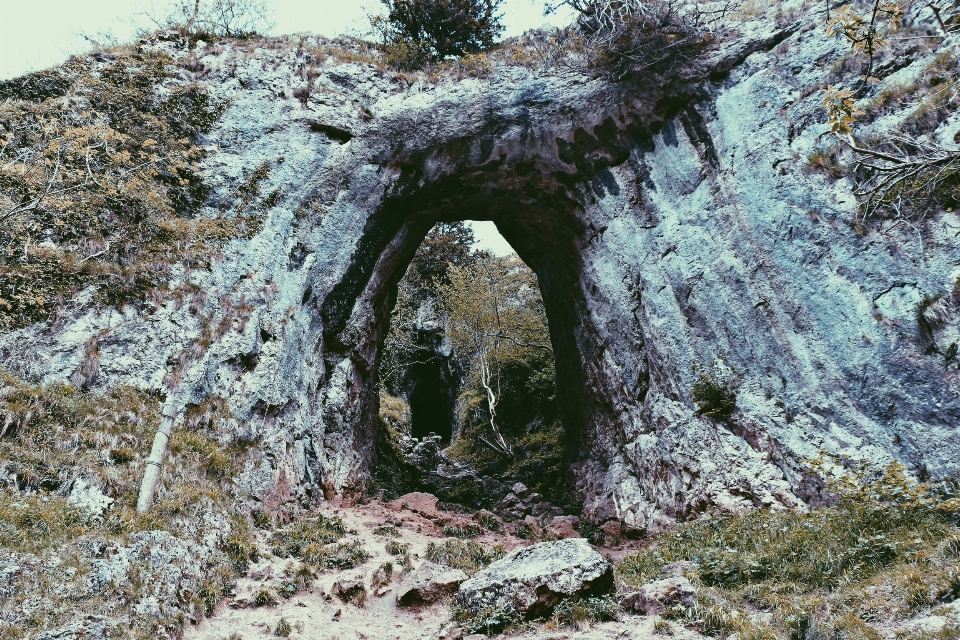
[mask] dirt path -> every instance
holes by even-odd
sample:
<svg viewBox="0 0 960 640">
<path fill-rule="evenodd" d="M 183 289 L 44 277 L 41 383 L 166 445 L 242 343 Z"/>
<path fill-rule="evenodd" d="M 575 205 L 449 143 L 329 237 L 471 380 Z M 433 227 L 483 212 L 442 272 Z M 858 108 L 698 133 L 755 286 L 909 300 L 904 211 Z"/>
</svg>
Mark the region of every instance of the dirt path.
<svg viewBox="0 0 960 640">
<path fill-rule="evenodd" d="M 372 556 L 366 563 L 354 569 L 340 571 L 326 570 L 306 589 L 287 599 L 280 598 L 277 605 L 254 607 L 251 603 L 257 591 L 296 563 L 290 559 L 267 557 L 251 567 L 246 576 L 238 581 L 234 597 L 223 602 L 211 617 L 186 630 L 184 640 L 232 640 L 274 637 L 282 619 L 290 626 L 289 639 L 301 640 L 427 640 L 436 635 L 450 619 L 450 611 L 446 602 L 418 608 L 397 607 L 396 601 L 399 578 L 396 573 L 391 583 L 375 595 L 370 588 L 374 574 L 383 563 L 391 562 L 397 565 L 398 558 L 386 552 L 386 543 L 392 539 L 409 545 L 410 557 L 415 567 L 422 562 L 429 542 L 443 541 L 442 521 L 465 521 L 463 516 L 438 512 L 412 500 L 407 506 L 391 502 L 390 506 L 377 502 L 338 509 L 324 509 L 321 513 L 340 517 L 348 531 L 347 540 L 358 539 Z M 584 630 L 550 630 L 541 628 L 514 636 L 526 640 L 636 640 L 659 637 L 653 633 L 653 618 L 630 616 L 618 622 L 600 624 Z M 368 597 L 363 607 L 344 602 L 331 595 L 334 583 L 360 578 L 367 587 Z M 508 550 L 526 542 L 506 534 L 487 532 L 473 540 L 488 545 L 502 544 Z M 391 537 L 374 533 L 376 527 L 389 521 L 397 526 L 397 534 Z M 685 640 L 702 637 L 674 624 L 675 640 Z M 258 532 L 261 549 L 267 549 L 268 532 Z"/>
</svg>

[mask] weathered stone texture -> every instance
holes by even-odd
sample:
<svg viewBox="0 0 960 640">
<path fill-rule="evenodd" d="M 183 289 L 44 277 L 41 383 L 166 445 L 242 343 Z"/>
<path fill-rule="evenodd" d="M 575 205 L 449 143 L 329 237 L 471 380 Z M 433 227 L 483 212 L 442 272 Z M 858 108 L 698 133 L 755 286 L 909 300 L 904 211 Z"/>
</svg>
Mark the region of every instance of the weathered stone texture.
<svg viewBox="0 0 960 640">
<path fill-rule="evenodd" d="M 273 503 L 350 494 L 363 488 L 372 459 L 377 398 L 374 388 L 378 344 L 385 333 L 395 285 L 424 234 L 438 220 L 491 219 L 540 278 L 557 360 L 559 398 L 587 518 L 619 521 L 646 532 L 703 511 L 800 504 L 803 494 L 799 460 L 825 450 L 879 462 L 898 458 L 935 477 L 960 471 L 960 377 L 939 355 L 925 355 L 912 314 L 921 293 L 949 293 L 957 279 L 960 216 L 953 212 L 931 218 L 921 227 L 879 225 L 856 231 L 850 185 L 805 172 L 806 159 L 826 133 L 816 87 L 845 48 L 820 32 L 758 20 L 743 25 L 741 35 L 669 82 L 610 81 L 565 70 L 529 69 L 497 63 L 489 77 L 412 83 L 366 64 L 320 61 L 318 87 L 304 108 L 292 95 L 304 63 L 292 46 L 241 53 L 229 43 L 197 53 L 210 72 L 200 81 L 232 105 L 206 138 L 205 178 L 214 189 L 203 214 L 227 210 L 244 175 L 266 161 L 271 170 L 262 190 L 284 194 L 253 239 L 232 241 L 207 271 L 177 271 L 170 290 L 192 283 L 202 294 L 199 314 L 175 295 L 154 308 L 96 309 L 82 293 L 53 321 L 0 335 L 0 363 L 9 370 L 46 381 L 70 380 L 89 337 L 98 335 L 101 369 L 93 387 L 125 383 L 162 392 L 179 407 L 212 394 L 226 398 L 238 423 L 236 437 L 258 437 L 267 454 L 263 467 L 249 468 L 239 480 L 252 497 Z M 693 366 L 709 369 L 714 361 L 740 378 L 737 411 L 728 425 L 697 416 L 692 402 Z M 206 323 L 233 316 L 245 304 L 251 315 L 203 348 L 195 348 Z M 957 341 L 957 311 L 951 307 L 939 342 Z M 181 381 L 175 394 L 165 388 L 163 378 L 176 367 Z M 921 56 L 897 74 L 914 73 L 928 61 Z M 187 55 L 173 42 L 161 42 L 173 55 Z"/>
</svg>

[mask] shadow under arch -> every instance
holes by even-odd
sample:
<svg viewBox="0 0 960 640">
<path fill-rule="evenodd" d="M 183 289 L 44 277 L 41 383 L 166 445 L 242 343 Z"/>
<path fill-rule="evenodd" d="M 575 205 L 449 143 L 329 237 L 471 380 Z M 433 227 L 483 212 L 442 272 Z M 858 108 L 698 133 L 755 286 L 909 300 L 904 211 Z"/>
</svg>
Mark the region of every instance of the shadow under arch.
<svg viewBox="0 0 960 640">
<path fill-rule="evenodd" d="M 558 408 L 564 431 L 565 457 L 569 465 L 581 455 L 581 440 L 595 403 L 586 381 L 583 347 L 588 334 L 581 321 L 587 314 L 581 283 L 580 251 L 586 231 L 578 214 L 582 207 L 576 191 L 531 167 L 513 166 L 506 170 L 475 172 L 467 177 L 447 176 L 424 185 L 396 189 L 370 217 L 346 274 L 320 305 L 325 353 L 341 357 L 348 355 L 354 363 L 364 392 L 368 395 L 363 420 L 369 423 L 357 434 L 370 443 L 376 436 L 377 394 L 375 390 L 381 348 L 387 332 L 399 282 L 429 230 L 439 222 L 492 221 L 521 258 L 537 275 L 545 308 L 556 363 Z"/>
</svg>

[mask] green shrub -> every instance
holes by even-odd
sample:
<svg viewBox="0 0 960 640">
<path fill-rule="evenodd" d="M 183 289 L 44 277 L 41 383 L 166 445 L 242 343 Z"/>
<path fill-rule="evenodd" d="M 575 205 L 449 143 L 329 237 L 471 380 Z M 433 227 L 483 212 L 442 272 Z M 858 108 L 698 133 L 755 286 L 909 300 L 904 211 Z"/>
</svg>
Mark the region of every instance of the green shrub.
<svg viewBox="0 0 960 640">
<path fill-rule="evenodd" d="M 379 525 L 374 529 L 374 534 L 379 535 L 391 537 L 395 537 L 399 535 L 399 530 L 395 525 L 387 523 Z"/>
<path fill-rule="evenodd" d="M 361 565 L 369 559 L 370 555 L 358 540 L 342 541 L 333 544 L 325 545 L 317 543 L 307 544 L 302 550 L 301 558 L 306 562 L 315 566 L 340 569 L 349 569 Z"/>
<path fill-rule="evenodd" d="M 513 608 L 501 602 L 474 601 L 468 606 L 460 599 L 454 597 L 452 607 L 452 619 L 457 622 L 470 634 L 484 634 L 490 636 L 500 633 L 521 622 L 522 618 Z"/>
<path fill-rule="evenodd" d="M 388 553 L 395 556 L 405 555 L 409 549 L 409 544 L 400 542 L 395 540 L 391 540 L 386 543 L 385 548 Z"/>
<path fill-rule="evenodd" d="M 448 524 L 443 525 L 443 532 L 445 536 L 463 539 L 476 537 L 482 533 L 482 529 L 478 525 L 466 524 L 464 525 Z"/>
<path fill-rule="evenodd" d="M 513 531 L 513 535 L 519 538 L 527 540 L 534 540 L 536 536 L 534 529 L 531 525 L 525 522 L 519 522 L 514 525 Z"/>
<path fill-rule="evenodd" d="M 879 588 L 896 595 L 889 604 L 908 614 L 954 593 L 954 581 L 960 570 L 953 543 L 960 531 L 951 519 L 959 503 L 949 482 L 935 486 L 914 482 L 898 462 L 877 470 L 863 465 L 846 470 L 817 460 L 812 470 L 828 479 L 825 495 L 833 504 L 803 512 L 758 510 L 746 514 L 685 524 L 657 536 L 649 549 L 623 558 L 616 568 L 620 584 L 636 586 L 656 579 L 664 565 L 683 560 L 698 564 L 697 576 L 703 585 L 697 607 L 665 612 L 664 618 L 693 621 L 709 636 L 736 633 L 745 638 L 810 637 L 880 638 L 868 622 L 874 614 L 871 602 L 859 600 L 859 595 Z M 776 612 L 769 625 L 751 622 L 748 612 L 757 608 Z"/>
<path fill-rule="evenodd" d="M 68 504 L 67 500 L 60 496 L 50 496 L 38 493 L 24 495 L 3 489 L 0 493 L 0 546 L 17 550 L 34 552 L 57 545 L 78 537 L 90 529 L 89 515 L 83 510 Z"/>
<path fill-rule="evenodd" d="M 488 531 L 497 531 L 500 527 L 500 522 L 494 514 L 485 511 L 481 511 L 475 515 L 475 518 L 482 528 Z"/>
<path fill-rule="evenodd" d="M 415 68 L 429 61 L 438 61 L 450 56 L 458 57 L 490 48 L 502 31 L 501 17 L 497 11 L 503 0 L 381 0 L 389 12 L 385 18 L 374 18 L 373 26 L 383 40 L 384 49 L 390 62 L 402 68 Z"/>
<path fill-rule="evenodd" d="M 673 629 L 669 622 L 661 618 L 657 618 L 654 622 L 653 629 L 654 634 L 661 635 L 666 635 L 670 636 L 674 635 Z"/>
<path fill-rule="evenodd" d="M 267 588 L 260 588 L 253 594 L 253 602 L 255 607 L 271 606 L 277 604 L 277 598 L 273 591 Z"/>
<path fill-rule="evenodd" d="M 565 600 L 555 607 L 552 617 L 556 624 L 567 626 L 583 627 L 593 623 L 617 620 L 621 609 L 616 600 L 611 596 L 603 596 L 601 597 L 577 598 Z"/>
<path fill-rule="evenodd" d="M 306 552 L 307 547 L 323 546 L 340 540 L 347 532 L 340 518 L 320 515 L 314 518 L 309 518 L 296 521 L 285 530 L 275 532 L 271 538 L 272 553 L 280 557 L 303 557 Z"/>
<path fill-rule="evenodd" d="M 701 415 L 723 422 L 728 420 L 736 408 L 736 389 L 732 376 L 726 374 L 719 365 L 714 363 L 714 373 L 700 372 L 691 389 L 691 396 L 697 407 L 697 412 Z"/>
</svg>

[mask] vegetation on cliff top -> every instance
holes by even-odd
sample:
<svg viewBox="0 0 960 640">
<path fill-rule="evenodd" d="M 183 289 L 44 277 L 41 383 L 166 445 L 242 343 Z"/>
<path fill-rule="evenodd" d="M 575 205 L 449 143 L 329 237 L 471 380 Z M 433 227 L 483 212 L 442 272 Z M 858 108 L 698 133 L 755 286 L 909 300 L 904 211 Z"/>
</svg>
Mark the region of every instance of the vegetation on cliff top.
<svg viewBox="0 0 960 640">
<path fill-rule="evenodd" d="M 80 290 L 93 284 L 98 301 L 107 304 L 142 302 L 168 281 L 174 262 L 189 268 L 205 267 L 224 242 L 256 232 L 261 220 L 255 192 L 251 207 L 229 211 L 213 219 L 196 215 L 209 192 L 197 167 L 205 154 L 196 136 L 212 127 L 227 105 L 213 99 L 204 87 L 188 81 L 173 82 L 171 88 L 161 89 L 160 85 L 183 76 L 185 60 L 175 61 L 164 53 L 121 47 L 84 58 L 74 58 L 59 68 L 0 83 L 0 241 L 0 329 L 10 329 L 48 318 L 54 310 Z"/>
</svg>

